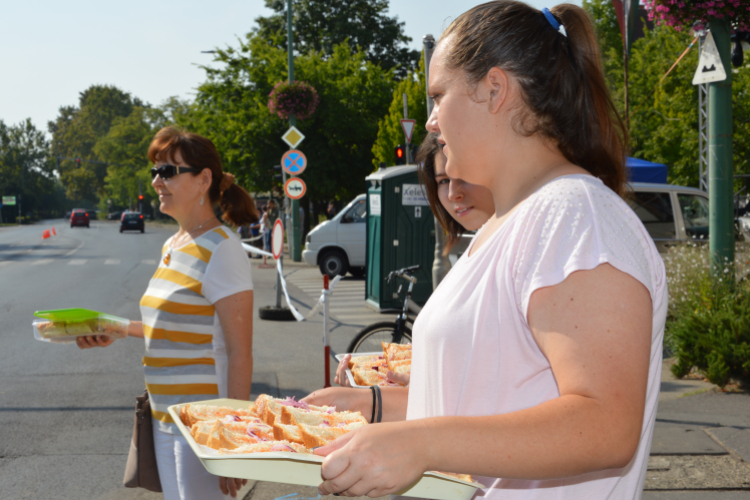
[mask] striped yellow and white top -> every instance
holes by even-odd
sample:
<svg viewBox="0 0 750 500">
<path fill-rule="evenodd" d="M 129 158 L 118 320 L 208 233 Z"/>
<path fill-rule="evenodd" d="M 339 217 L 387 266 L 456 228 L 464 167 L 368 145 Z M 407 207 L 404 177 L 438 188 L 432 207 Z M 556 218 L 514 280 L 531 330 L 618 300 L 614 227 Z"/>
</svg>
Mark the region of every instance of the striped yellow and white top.
<svg viewBox="0 0 750 500">
<path fill-rule="evenodd" d="M 225 227 L 221 226 L 205 233 L 180 248 L 169 250 L 169 239 L 164 245 L 159 265 L 140 303 L 145 341 L 145 354 L 143 361 L 147 389 L 150 395 L 153 417 L 159 430 L 174 434 L 179 432 L 166 409 L 171 405 L 227 396 L 227 358 L 223 333 L 214 305 L 219 299 L 253 288 L 250 263 L 239 239 Z"/>
</svg>

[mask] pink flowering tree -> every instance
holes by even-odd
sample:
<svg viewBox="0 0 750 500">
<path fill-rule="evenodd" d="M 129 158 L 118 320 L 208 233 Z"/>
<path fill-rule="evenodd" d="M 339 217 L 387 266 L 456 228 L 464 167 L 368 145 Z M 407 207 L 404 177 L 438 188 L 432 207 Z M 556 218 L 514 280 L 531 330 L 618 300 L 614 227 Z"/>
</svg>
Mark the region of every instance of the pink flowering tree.
<svg viewBox="0 0 750 500">
<path fill-rule="evenodd" d="M 658 24 L 671 26 L 678 30 L 692 27 L 695 22 L 707 23 L 712 19 L 728 21 L 733 28 L 738 31 L 750 31 L 750 0 L 644 0 L 649 10 L 649 19 L 654 21 Z"/>
<path fill-rule="evenodd" d="M 268 106 L 269 110 L 280 118 L 286 120 L 293 114 L 298 119 L 303 120 L 312 116 L 316 109 L 319 103 L 319 97 L 317 91 L 312 86 L 305 82 L 301 81 L 294 81 L 290 83 L 287 81 L 281 81 L 275 85 L 269 96 Z"/>
</svg>

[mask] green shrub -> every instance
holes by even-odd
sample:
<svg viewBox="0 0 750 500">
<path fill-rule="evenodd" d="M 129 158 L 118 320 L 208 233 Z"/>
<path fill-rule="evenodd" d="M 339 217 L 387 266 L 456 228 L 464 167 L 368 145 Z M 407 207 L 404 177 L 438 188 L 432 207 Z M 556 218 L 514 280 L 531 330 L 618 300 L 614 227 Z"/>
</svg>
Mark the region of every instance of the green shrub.
<svg viewBox="0 0 750 500">
<path fill-rule="evenodd" d="M 733 379 L 746 383 L 750 381 L 750 288 L 746 279 L 731 280 L 732 271 L 740 278 L 747 276 L 750 265 L 750 247 L 744 243 L 737 246 L 735 262 L 726 264 L 722 277 L 715 279 L 711 277 L 708 245 L 692 244 L 671 248 L 665 257 L 670 295 L 665 344 L 677 358 L 672 370 L 675 376 L 683 377 L 695 368 L 713 383 L 723 387 Z"/>
</svg>

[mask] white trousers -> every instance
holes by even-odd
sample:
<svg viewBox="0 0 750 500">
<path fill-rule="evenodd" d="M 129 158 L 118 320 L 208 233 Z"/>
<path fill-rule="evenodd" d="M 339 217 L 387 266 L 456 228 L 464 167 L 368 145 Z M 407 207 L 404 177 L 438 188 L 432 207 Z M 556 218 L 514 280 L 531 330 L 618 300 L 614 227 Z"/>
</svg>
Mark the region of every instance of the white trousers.
<svg viewBox="0 0 750 500">
<path fill-rule="evenodd" d="M 170 434 L 158 431 L 155 424 L 153 431 L 158 470 L 160 480 L 165 500 L 224 500 L 232 497 L 223 495 L 219 487 L 219 479 L 207 471 L 192 450 L 183 436 Z"/>
</svg>

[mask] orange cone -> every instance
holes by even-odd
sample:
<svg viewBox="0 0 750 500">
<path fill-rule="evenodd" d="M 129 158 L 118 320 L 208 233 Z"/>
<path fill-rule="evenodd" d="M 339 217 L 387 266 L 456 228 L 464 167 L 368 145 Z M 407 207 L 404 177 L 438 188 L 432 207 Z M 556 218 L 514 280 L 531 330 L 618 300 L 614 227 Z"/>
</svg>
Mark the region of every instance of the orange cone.
<svg viewBox="0 0 750 500">
<path fill-rule="evenodd" d="M 52 235 L 56 235 L 56 231 L 54 225 L 52 228 Z"/>
<path fill-rule="evenodd" d="M 44 230 L 42 238 L 45 239 L 50 238 L 50 231 L 48 230 Z"/>
</svg>

